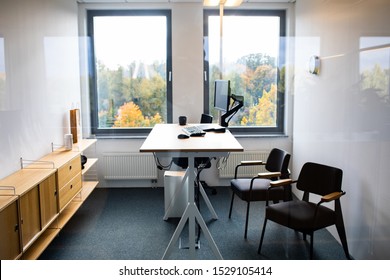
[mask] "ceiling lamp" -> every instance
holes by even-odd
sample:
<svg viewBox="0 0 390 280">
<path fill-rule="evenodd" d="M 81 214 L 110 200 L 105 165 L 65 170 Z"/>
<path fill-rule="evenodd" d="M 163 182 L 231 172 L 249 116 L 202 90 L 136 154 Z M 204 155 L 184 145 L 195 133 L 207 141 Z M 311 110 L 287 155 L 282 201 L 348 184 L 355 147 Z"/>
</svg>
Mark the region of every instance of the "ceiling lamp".
<svg viewBox="0 0 390 280">
<path fill-rule="evenodd" d="M 219 53 L 220 59 L 219 57 L 220 69 L 220 79 L 223 79 L 223 28 L 224 7 L 233 7 L 238 6 L 244 1 L 242 0 L 203 0 L 203 5 L 206 6 L 219 6 L 220 18 L 220 48 Z"/>
<path fill-rule="evenodd" d="M 203 3 L 204 6 L 216 6 L 221 5 L 229 7 L 238 6 L 244 1 L 242 0 L 204 0 Z"/>
</svg>

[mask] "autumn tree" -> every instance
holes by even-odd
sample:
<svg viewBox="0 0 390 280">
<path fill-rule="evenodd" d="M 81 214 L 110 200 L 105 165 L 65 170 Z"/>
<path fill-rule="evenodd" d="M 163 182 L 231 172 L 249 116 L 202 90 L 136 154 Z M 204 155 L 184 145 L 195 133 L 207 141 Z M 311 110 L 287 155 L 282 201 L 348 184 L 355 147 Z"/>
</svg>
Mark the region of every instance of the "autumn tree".
<svg viewBox="0 0 390 280">
<path fill-rule="evenodd" d="M 249 109 L 248 116 L 243 117 L 241 121 L 241 125 L 251 125 L 272 126 L 276 126 L 276 106 L 277 88 L 275 84 L 272 84 L 270 89 L 267 93 L 264 89 L 262 97 L 258 99 L 258 103 L 254 106 Z"/>
<path fill-rule="evenodd" d="M 389 79 L 390 69 L 382 69 L 380 65 L 375 64 L 372 69 L 366 70 L 361 74 L 361 89 L 364 90 L 370 89 L 375 91 L 377 95 L 377 98 L 381 99 L 385 102 L 389 102 Z"/>
<path fill-rule="evenodd" d="M 120 107 L 113 127 L 149 127 L 153 126 L 158 123 L 162 123 L 162 119 L 159 113 L 157 113 L 152 117 L 144 116 L 139 106 L 132 102 L 127 102 Z"/>
<path fill-rule="evenodd" d="M 232 92 L 233 94 L 244 96 L 244 107 L 230 120 L 230 125 L 249 126 L 276 126 L 276 120 L 277 98 L 279 92 L 284 90 L 284 77 L 279 77 L 285 74 L 283 68 L 279 74 L 276 65 L 276 59 L 268 55 L 258 53 L 246 55 L 242 57 L 233 65 L 225 65 L 225 69 L 232 69 L 231 72 L 226 73 L 224 79 L 230 79 Z"/>
<path fill-rule="evenodd" d="M 132 62 L 127 67 L 119 66 L 115 69 L 110 69 L 98 61 L 98 79 L 97 83 L 98 89 L 99 110 L 98 114 L 99 120 L 99 127 L 116 127 L 125 126 L 129 127 L 132 122 L 143 127 L 148 127 L 150 123 L 159 122 L 163 122 L 167 114 L 166 107 L 166 82 L 164 76 L 165 64 L 156 61 L 152 64 L 148 65 L 141 63 Z M 130 115 L 128 111 L 130 107 L 135 105 L 139 108 L 132 107 Z M 137 110 L 141 117 L 136 118 Z M 130 116 L 132 121 L 125 120 Z M 123 115 L 123 111 L 127 112 Z"/>
</svg>

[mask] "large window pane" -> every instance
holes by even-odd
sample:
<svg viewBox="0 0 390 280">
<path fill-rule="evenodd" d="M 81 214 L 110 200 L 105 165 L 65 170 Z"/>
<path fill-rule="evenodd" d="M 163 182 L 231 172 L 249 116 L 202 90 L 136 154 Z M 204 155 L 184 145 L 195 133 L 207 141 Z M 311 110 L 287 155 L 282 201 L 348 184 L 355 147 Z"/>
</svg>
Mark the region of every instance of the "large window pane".
<svg viewBox="0 0 390 280">
<path fill-rule="evenodd" d="M 170 63 L 168 61 L 169 46 L 168 19 L 167 15 L 153 12 L 118 12 L 108 11 L 106 15 L 102 12 L 95 12 L 89 19 L 93 41 L 94 105 L 95 113 L 92 117 L 96 128 L 95 133 L 98 134 L 102 132 L 109 133 L 113 131 L 117 133 L 133 131 L 142 128 L 151 128 L 157 123 L 165 123 L 169 121 L 170 113 L 168 106 L 169 102 L 168 68 Z"/>
<path fill-rule="evenodd" d="M 229 127 L 249 131 L 256 131 L 283 132 L 283 119 L 284 71 L 283 66 L 284 50 L 281 44 L 284 31 L 284 13 L 277 12 L 251 11 L 242 11 L 226 11 L 222 21 L 222 38 L 220 28 L 221 20 L 220 16 L 214 12 L 205 12 L 206 33 L 205 41 L 206 61 L 208 76 L 206 98 L 209 111 L 218 121 L 220 112 L 213 107 L 214 80 L 223 78 L 231 81 L 232 94 L 244 96 L 244 107 L 229 121 Z"/>
</svg>

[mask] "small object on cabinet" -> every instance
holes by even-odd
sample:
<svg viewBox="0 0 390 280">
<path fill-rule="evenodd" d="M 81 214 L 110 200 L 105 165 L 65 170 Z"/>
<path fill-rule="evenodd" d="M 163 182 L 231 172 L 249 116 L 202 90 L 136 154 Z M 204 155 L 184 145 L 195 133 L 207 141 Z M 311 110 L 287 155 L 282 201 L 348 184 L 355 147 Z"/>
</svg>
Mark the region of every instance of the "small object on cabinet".
<svg viewBox="0 0 390 280">
<path fill-rule="evenodd" d="M 78 109 L 73 109 L 71 110 L 70 111 L 70 127 L 71 133 L 73 136 L 73 143 L 78 143 L 81 139 L 81 135 L 80 110 Z"/>
</svg>

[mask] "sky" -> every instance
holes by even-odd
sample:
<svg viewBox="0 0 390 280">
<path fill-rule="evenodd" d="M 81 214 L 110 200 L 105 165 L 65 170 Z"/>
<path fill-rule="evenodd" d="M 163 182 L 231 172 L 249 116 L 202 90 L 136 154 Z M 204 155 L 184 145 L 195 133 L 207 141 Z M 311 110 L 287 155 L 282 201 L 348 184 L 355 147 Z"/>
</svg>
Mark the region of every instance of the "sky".
<svg viewBox="0 0 390 280">
<path fill-rule="evenodd" d="M 94 25 L 95 47 L 95 54 L 98 59 L 103 61 L 109 68 L 115 68 L 119 65 L 125 66 L 134 60 L 138 60 L 148 64 L 156 60 L 166 60 L 166 18 L 163 16 L 155 16 L 151 17 L 141 16 L 131 16 L 127 17 L 121 16 L 113 16 L 111 17 L 95 17 Z"/>
<path fill-rule="evenodd" d="M 279 48 L 279 18 L 270 16 L 266 17 L 236 16 L 225 16 L 223 20 L 222 30 L 223 40 L 223 48 L 224 60 L 232 62 L 245 55 L 256 53 L 260 53 L 267 54 L 271 56 L 277 56 Z M 209 18 L 209 26 L 214 27 L 209 29 L 209 42 L 210 46 L 214 46 L 210 50 L 210 64 L 214 64 L 219 62 L 219 60 L 220 20 L 219 16 L 214 16 Z"/>
<path fill-rule="evenodd" d="M 114 16 L 110 17 L 95 17 L 94 25 L 95 45 L 95 53 L 99 60 L 102 60 L 109 68 L 115 68 L 119 65 L 128 65 L 130 61 L 138 60 L 148 64 L 156 60 L 165 60 L 166 56 L 166 20 L 164 16 L 131 16 L 127 17 L 121 16 Z M 223 23 L 223 52 L 226 57 L 225 59 L 234 61 L 243 56 L 248 54 L 262 52 L 276 57 L 279 44 L 279 22 L 278 17 L 262 17 L 234 16 L 226 17 L 225 15 Z M 211 63 L 218 63 L 219 59 L 220 25 L 220 20 L 219 16 L 212 16 L 210 19 L 209 42 L 213 49 L 209 57 Z"/>
</svg>

